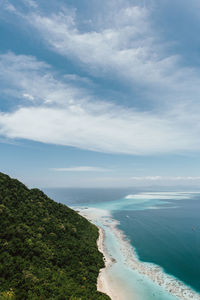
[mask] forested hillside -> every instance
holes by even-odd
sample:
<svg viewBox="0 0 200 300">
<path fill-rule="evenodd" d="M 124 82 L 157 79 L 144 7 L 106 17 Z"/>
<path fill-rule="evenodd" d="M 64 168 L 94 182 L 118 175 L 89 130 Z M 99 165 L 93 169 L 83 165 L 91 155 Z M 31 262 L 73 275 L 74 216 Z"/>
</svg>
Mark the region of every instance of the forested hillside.
<svg viewBox="0 0 200 300">
<path fill-rule="evenodd" d="M 47 197 L 43 192 L 37 189 L 30 190 L 16 179 L 12 179 L 7 175 L 0 173 L 0 299 L 42 299 L 69 299 L 73 300 L 77 299 L 110 299 L 108 296 L 96 291 L 96 285 L 99 269 L 104 266 L 103 261 L 102 254 L 98 252 L 96 241 L 98 237 L 98 229 L 84 218 L 66 206 L 55 202 Z"/>
</svg>

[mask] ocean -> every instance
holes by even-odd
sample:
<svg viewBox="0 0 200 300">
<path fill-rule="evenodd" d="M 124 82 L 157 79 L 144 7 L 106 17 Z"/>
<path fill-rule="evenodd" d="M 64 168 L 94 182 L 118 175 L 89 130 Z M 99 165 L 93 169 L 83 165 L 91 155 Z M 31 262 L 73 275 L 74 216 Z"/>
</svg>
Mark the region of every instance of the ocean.
<svg viewBox="0 0 200 300">
<path fill-rule="evenodd" d="M 185 289 L 190 288 L 196 292 L 194 299 L 200 299 L 200 219 L 199 215 L 200 209 L 200 193 L 182 192 L 143 192 L 131 189 L 44 189 L 44 192 L 54 200 L 65 204 L 72 207 L 101 209 L 110 213 L 112 219 L 117 221 L 117 227 L 124 235 L 125 239 L 129 242 L 136 254 L 139 262 L 144 262 L 144 264 L 138 264 L 139 273 L 135 270 L 127 267 L 124 259 L 117 248 L 120 247 L 116 238 L 105 224 L 99 220 L 97 222 L 99 226 L 103 227 L 107 235 L 107 247 L 109 251 L 114 253 L 114 257 L 119 263 L 114 265 L 110 272 L 114 274 L 120 273 L 118 280 L 127 285 L 126 288 L 134 291 L 138 290 L 139 299 L 143 300 L 158 299 L 156 300 L 191 299 L 192 295 L 180 295 L 179 291 L 171 296 L 170 289 L 168 286 L 168 292 L 164 292 L 167 283 L 170 279 L 182 283 Z M 162 275 L 157 282 L 154 278 L 157 270 L 153 271 L 156 266 L 160 266 L 159 273 L 161 270 Z M 143 272 L 143 266 L 149 270 Z"/>
</svg>

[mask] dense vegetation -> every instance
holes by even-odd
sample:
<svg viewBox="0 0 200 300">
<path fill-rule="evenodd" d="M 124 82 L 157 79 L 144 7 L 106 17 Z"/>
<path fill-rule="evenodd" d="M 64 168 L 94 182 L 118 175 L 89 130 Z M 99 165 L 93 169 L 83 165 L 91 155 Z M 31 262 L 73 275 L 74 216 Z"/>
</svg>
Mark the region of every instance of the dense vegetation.
<svg viewBox="0 0 200 300">
<path fill-rule="evenodd" d="M 55 202 L 47 197 L 43 192 L 37 189 L 30 190 L 16 179 L 12 179 L 8 176 L 0 173 L 0 299 L 42 299 L 69 299 L 73 300 L 77 299 L 111 299 L 105 295 L 96 291 L 96 283 L 99 269 L 103 267 L 103 263 L 102 254 L 98 252 L 96 241 L 98 237 L 98 232 L 97 228 L 75 212 L 66 206 Z"/>
</svg>

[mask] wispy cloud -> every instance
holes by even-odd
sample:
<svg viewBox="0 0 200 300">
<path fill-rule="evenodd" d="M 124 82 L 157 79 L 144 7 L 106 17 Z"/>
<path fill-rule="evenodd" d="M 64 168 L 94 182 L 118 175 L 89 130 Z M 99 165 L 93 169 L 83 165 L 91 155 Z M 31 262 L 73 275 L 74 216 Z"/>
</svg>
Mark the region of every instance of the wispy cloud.
<svg viewBox="0 0 200 300">
<path fill-rule="evenodd" d="M 200 129 L 196 126 L 198 117 L 198 110 L 194 111 L 192 117 L 186 112 L 179 110 L 179 115 L 176 117 L 175 113 L 165 112 L 162 114 L 156 114 L 153 112 L 142 112 L 131 108 L 127 108 L 107 102 L 94 96 L 90 90 L 84 89 L 73 83 L 56 78 L 56 73 L 46 64 L 37 60 L 33 57 L 21 55 L 16 55 L 12 53 L 8 53 L 0 56 L 0 78 L 6 83 L 2 88 L 2 93 L 12 98 L 16 97 L 16 106 L 12 108 L 12 112 L 0 112 L 0 135 L 10 138 L 17 138 L 28 139 L 45 143 L 73 146 L 78 148 L 104 152 L 115 153 L 138 154 L 138 155 L 196 150 L 200 149 L 200 141 L 197 139 Z"/>
<path fill-rule="evenodd" d="M 166 46 L 153 26 L 151 20 L 151 9 L 125 1 L 103 1 L 110 9 L 101 8 L 97 18 L 88 18 L 88 25 L 80 29 L 82 20 L 77 17 L 77 11 L 63 6 L 55 12 L 50 10 L 46 13 L 32 0 L 24 0 L 28 7 L 26 13 L 17 4 L 8 10 L 34 29 L 43 38 L 44 44 L 64 57 L 70 58 L 81 67 L 95 76 L 111 77 L 123 81 L 144 93 L 149 102 L 149 108 L 157 100 L 157 104 L 153 110 L 139 104 L 139 109 L 130 104 L 127 108 L 109 101 L 93 93 L 91 82 L 87 77 L 83 78 L 76 74 L 66 74 L 62 77 L 45 62 L 38 61 L 35 57 L 10 53 L 0 55 L 0 74 L 2 95 L 17 101 L 11 112 L 0 112 L 0 133 L 3 137 L 28 139 L 41 142 L 70 146 L 101 152 L 146 155 L 161 153 L 173 153 L 200 150 L 200 127 L 198 126 L 200 109 L 198 101 L 200 93 L 200 79 L 195 69 L 181 66 L 181 57 L 175 54 L 167 54 Z M 133 102 L 140 102 L 133 96 Z M 6 9 L 9 1 L 4 1 Z M 84 82 L 85 88 L 81 87 Z"/>
<path fill-rule="evenodd" d="M 163 41 L 161 34 L 152 24 L 151 15 L 151 7 L 143 7 L 138 4 L 123 0 L 118 3 L 111 1 L 107 10 L 102 8 L 108 5 L 105 0 L 94 22 L 91 14 L 88 20 L 90 24 L 87 29 L 83 30 L 81 21 L 75 9 L 70 9 L 64 6 L 55 13 L 44 14 L 40 9 L 35 10 L 23 15 L 24 20 L 41 35 L 46 45 L 52 50 L 66 57 L 71 59 L 82 68 L 95 76 L 111 77 L 117 80 L 123 81 L 134 88 L 139 87 L 142 92 L 145 87 L 145 96 L 150 102 L 159 101 L 159 105 L 165 105 L 173 107 L 175 103 L 181 104 L 186 101 L 185 105 L 200 94 L 200 80 L 197 72 L 194 68 L 184 67 L 181 63 L 182 59 L 180 55 L 171 51 L 168 55 L 169 44 Z"/>
<path fill-rule="evenodd" d="M 34 100 L 34 105 L 43 104 L 56 104 L 60 105 L 69 103 L 73 105 L 74 99 L 78 101 L 86 99 L 89 93 L 79 86 L 79 80 L 74 79 L 74 83 L 66 77 L 63 78 L 63 82 L 55 79 L 52 68 L 47 64 L 37 60 L 34 56 L 16 55 L 9 51 L 8 53 L 0 55 L 0 66 L 1 92 L 8 97 L 9 96 L 22 102 L 22 100 Z"/>
<path fill-rule="evenodd" d="M 112 170 L 108 169 L 99 167 L 87 166 L 77 166 L 75 167 L 59 168 L 51 168 L 50 170 L 58 172 L 108 172 Z"/>
<path fill-rule="evenodd" d="M 171 76 L 178 58 L 177 55 L 167 56 L 162 53 L 161 45 L 158 44 L 156 34 L 152 29 L 148 14 L 148 10 L 140 6 L 127 4 L 127 1 L 123 1 L 124 5 L 117 10 L 107 12 L 96 30 L 94 30 L 95 24 L 92 22 L 92 29 L 84 32 L 79 31 L 75 10 L 66 9 L 57 14 L 44 15 L 39 11 L 31 14 L 31 17 L 25 17 L 30 24 L 42 35 L 46 43 L 55 51 L 64 56 L 70 57 L 75 60 L 85 64 L 94 75 L 113 75 L 118 78 L 127 80 L 132 83 L 134 81 L 138 84 L 161 84 L 167 86 Z M 112 22 L 110 22 L 110 14 L 112 14 Z"/>
</svg>

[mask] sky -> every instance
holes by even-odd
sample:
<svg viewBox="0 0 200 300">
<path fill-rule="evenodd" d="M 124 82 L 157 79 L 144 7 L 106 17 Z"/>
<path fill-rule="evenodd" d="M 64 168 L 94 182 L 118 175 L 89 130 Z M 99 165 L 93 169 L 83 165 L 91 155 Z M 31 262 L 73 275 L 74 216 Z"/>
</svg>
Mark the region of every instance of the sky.
<svg viewBox="0 0 200 300">
<path fill-rule="evenodd" d="M 72 0 L 37 0 L 0 0 L 0 171 L 17 178 L 30 187 L 128 187 L 171 186 L 196 188 L 200 186 L 200 31 L 200 0 L 139 0 Z"/>
</svg>

